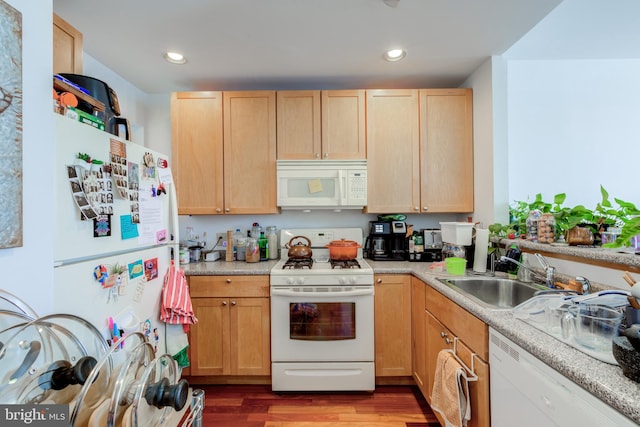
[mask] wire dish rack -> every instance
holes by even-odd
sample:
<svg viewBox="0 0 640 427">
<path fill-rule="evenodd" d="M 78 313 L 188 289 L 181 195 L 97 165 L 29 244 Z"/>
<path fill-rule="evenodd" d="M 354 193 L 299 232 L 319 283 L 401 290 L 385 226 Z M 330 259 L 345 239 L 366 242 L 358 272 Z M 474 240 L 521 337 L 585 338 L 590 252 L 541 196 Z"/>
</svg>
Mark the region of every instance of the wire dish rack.
<svg viewBox="0 0 640 427">
<path fill-rule="evenodd" d="M 149 427 L 156 426 L 201 427 L 204 404 L 204 390 L 191 388 L 186 380 L 180 378 L 181 370 L 175 360 L 168 354 L 158 355 L 142 333 L 132 333 L 110 346 L 94 326 L 82 318 L 67 314 L 55 314 L 39 317 L 28 304 L 11 294 L 0 289 L 0 404 L 37 405 L 61 405 L 68 408 L 68 426 L 89 427 Z"/>
</svg>

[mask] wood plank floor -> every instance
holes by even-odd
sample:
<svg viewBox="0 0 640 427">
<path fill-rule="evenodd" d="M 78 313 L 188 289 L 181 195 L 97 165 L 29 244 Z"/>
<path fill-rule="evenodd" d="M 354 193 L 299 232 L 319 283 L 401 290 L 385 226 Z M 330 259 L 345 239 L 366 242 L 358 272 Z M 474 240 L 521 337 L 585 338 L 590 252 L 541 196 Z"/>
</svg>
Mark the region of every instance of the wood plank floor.
<svg viewBox="0 0 640 427">
<path fill-rule="evenodd" d="M 334 392 L 308 393 L 289 392 L 283 393 L 273 393 L 268 385 L 234 385 L 204 386 L 198 385 L 205 393 L 205 405 L 203 413 L 203 426 L 230 427 L 246 426 L 251 427 L 332 427 L 338 426 L 353 427 L 441 427 L 434 414 L 416 387 L 408 386 L 378 386 L 374 393 L 358 392 L 338 393 Z"/>
</svg>

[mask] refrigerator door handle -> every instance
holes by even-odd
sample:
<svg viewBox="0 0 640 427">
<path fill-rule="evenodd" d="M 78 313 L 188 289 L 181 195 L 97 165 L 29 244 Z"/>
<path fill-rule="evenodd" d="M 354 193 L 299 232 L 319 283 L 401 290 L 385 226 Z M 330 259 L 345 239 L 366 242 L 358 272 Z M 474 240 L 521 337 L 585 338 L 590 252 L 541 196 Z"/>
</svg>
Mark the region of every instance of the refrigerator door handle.
<svg viewBox="0 0 640 427">
<path fill-rule="evenodd" d="M 169 207 L 171 219 L 170 218 L 172 231 L 171 232 L 173 239 L 173 244 L 171 245 L 173 249 L 173 259 L 175 263 L 175 261 L 179 255 L 179 233 L 178 210 L 177 196 L 174 182 L 172 181 L 169 187 Z"/>
</svg>

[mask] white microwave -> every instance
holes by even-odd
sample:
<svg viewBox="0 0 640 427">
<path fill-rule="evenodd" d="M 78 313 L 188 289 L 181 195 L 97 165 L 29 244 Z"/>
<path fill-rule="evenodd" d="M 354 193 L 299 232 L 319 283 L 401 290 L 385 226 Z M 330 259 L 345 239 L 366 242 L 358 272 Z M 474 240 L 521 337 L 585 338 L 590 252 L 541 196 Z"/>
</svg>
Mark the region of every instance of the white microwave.
<svg viewBox="0 0 640 427">
<path fill-rule="evenodd" d="M 342 161 L 320 160 L 301 161 L 297 160 L 279 160 L 277 164 L 277 205 L 283 209 L 362 209 L 367 203 L 367 169 L 366 160 L 346 160 Z"/>
</svg>

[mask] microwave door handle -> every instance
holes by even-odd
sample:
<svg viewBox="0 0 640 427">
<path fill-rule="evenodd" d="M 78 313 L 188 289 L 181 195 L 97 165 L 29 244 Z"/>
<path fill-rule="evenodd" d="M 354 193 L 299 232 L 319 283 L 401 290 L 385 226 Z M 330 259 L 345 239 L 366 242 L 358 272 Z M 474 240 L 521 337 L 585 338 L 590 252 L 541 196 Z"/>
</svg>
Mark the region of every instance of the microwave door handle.
<svg viewBox="0 0 640 427">
<path fill-rule="evenodd" d="M 350 291 L 326 292 L 307 292 L 291 291 L 287 289 L 271 289 L 271 296 L 301 297 L 302 298 L 342 297 L 361 296 L 373 295 L 374 291 L 372 286 L 371 288 Z"/>
<path fill-rule="evenodd" d="M 345 207 L 348 203 L 347 198 L 347 177 L 344 170 L 338 170 L 339 190 L 340 192 L 339 197 L 340 205 Z"/>
</svg>

